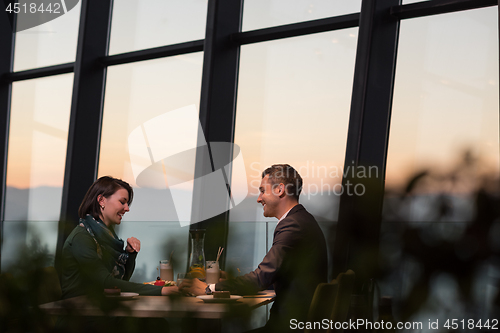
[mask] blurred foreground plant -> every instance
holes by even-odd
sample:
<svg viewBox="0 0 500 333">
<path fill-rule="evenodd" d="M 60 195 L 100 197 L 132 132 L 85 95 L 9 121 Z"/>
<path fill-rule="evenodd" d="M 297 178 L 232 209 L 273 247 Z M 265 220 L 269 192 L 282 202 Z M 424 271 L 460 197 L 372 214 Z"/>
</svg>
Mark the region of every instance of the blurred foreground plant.
<svg viewBox="0 0 500 333">
<path fill-rule="evenodd" d="M 32 242 L 27 246 L 18 249 L 18 255 L 10 266 L 0 274 L 0 332 L 45 332 L 50 331 L 53 326 L 53 318 L 48 317 L 44 313 L 40 311 L 37 305 L 45 301 L 47 289 L 44 285 L 43 279 L 40 279 L 44 268 L 53 264 L 53 256 L 49 254 L 47 248 L 42 246 L 37 238 L 33 238 Z"/>
</svg>

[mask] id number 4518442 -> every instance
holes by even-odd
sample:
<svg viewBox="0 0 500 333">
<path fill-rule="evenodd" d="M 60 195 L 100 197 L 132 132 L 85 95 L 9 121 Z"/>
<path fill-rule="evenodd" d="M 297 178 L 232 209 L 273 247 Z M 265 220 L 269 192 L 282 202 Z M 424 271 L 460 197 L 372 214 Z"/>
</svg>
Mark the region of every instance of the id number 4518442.
<svg viewBox="0 0 500 333">
<path fill-rule="evenodd" d="M 49 3 L 42 3 L 41 4 L 33 3 L 25 3 L 21 4 L 17 3 L 9 3 L 6 8 L 6 12 L 12 13 L 12 12 L 17 14 L 22 13 L 26 14 L 31 13 L 33 14 L 38 13 L 48 12 L 49 13 L 58 14 L 62 13 L 61 10 L 61 5 L 59 2 Z"/>
<path fill-rule="evenodd" d="M 470 329 L 489 329 L 493 330 L 495 329 L 499 329 L 498 323 L 499 323 L 498 319 L 488 319 L 484 321 L 480 320 L 468 319 L 469 320 L 461 319 L 462 320 L 456 319 L 448 319 L 443 326 L 448 329 L 454 329 L 452 330 L 463 329 L 461 330 Z"/>
</svg>

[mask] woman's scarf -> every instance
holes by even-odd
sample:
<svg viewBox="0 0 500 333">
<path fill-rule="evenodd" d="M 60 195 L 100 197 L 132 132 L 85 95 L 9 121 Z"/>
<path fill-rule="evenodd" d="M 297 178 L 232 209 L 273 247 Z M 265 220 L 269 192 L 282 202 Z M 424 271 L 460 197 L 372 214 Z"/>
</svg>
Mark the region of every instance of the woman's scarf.
<svg viewBox="0 0 500 333">
<path fill-rule="evenodd" d="M 111 272 L 112 276 L 116 278 L 123 279 L 125 272 L 125 265 L 129 257 L 127 253 L 123 251 L 124 245 L 124 241 L 118 237 L 114 231 L 110 229 L 101 221 L 97 220 L 89 214 L 84 219 L 80 219 L 79 225 L 85 228 L 93 238 L 97 245 L 97 253 L 100 259 L 103 259 L 103 252 L 115 260 Z"/>
</svg>

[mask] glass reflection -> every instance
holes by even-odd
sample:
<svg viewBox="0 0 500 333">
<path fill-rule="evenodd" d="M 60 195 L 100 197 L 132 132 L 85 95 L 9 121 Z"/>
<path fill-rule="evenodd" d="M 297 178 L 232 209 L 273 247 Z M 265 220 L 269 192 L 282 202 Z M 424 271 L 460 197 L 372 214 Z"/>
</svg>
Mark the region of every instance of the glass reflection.
<svg viewBox="0 0 500 333">
<path fill-rule="evenodd" d="M 207 0 L 168 1 L 162 0 L 121 0 L 114 2 L 110 46 L 109 53 L 110 55 L 190 41 L 205 38 L 205 31 L 207 11 Z"/>
<path fill-rule="evenodd" d="M 262 208 L 256 203 L 262 170 L 275 163 L 287 163 L 293 166 L 302 176 L 304 183 L 301 200 L 310 211 L 322 220 L 335 221 L 337 217 L 336 203 L 343 168 L 357 36 L 357 28 L 252 45 L 242 47 L 235 137 L 235 143 L 240 146 L 245 162 L 249 194 L 243 203 L 231 210 L 231 221 L 267 221 L 262 215 Z"/>
<path fill-rule="evenodd" d="M 134 201 L 130 211 L 124 217 L 122 225 L 119 229 L 118 235 L 124 239 L 131 236 L 137 237 L 143 241 L 139 266 L 143 265 L 144 276 L 137 274 L 147 282 L 157 277 L 155 271 L 159 260 L 168 258 L 170 252 L 161 250 L 168 247 L 182 258 L 181 253 L 187 250 L 188 228 L 182 228 L 179 223 L 179 216 L 169 187 L 174 178 L 193 180 L 194 176 L 194 154 L 172 150 L 178 149 L 182 139 L 184 148 L 197 142 L 197 129 L 184 131 L 188 118 L 181 116 L 194 108 L 196 121 L 198 118 L 198 108 L 201 85 L 202 53 L 196 53 L 162 59 L 111 67 L 108 69 L 98 176 L 110 175 L 127 181 L 134 189 Z M 186 196 L 192 196 L 192 185 L 188 182 L 184 182 L 183 188 L 178 187 L 178 192 Z M 163 155 L 157 155 L 165 147 L 169 148 L 175 158 L 165 159 Z M 174 247 L 172 240 L 186 240 L 186 242 Z M 176 120 L 167 117 L 177 110 Z M 169 119 L 168 124 L 161 123 L 165 117 Z M 174 168 L 180 164 L 183 169 Z M 176 126 L 178 131 L 172 131 Z M 173 166 L 169 162 L 175 161 Z"/>
<path fill-rule="evenodd" d="M 80 17 L 81 1 L 65 14 L 53 20 L 38 26 L 16 33 L 15 42 L 14 65 L 14 71 L 18 71 L 40 67 L 72 62 L 75 62 Z M 19 16 L 19 20 L 32 20 L 31 16 L 28 14 Z"/>
<path fill-rule="evenodd" d="M 248 0 L 244 1 L 243 20 L 243 31 L 266 28 L 281 25 L 301 22 L 335 16 L 360 12 L 361 8 L 361 0 L 350 0 L 348 1 L 338 0 Z"/>
<path fill-rule="evenodd" d="M 126 221 L 117 227 L 116 231 L 121 238 L 135 237 L 142 241 L 141 250 L 137 261 L 137 265 L 130 281 L 140 283 L 155 280 L 159 273 L 157 269 L 160 260 L 169 259 L 172 252 L 172 262 L 174 273 L 174 280 L 178 273 L 185 273 L 189 246 L 188 241 L 188 228 L 181 227 L 178 222 L 156 221 Z M 135 208 L 135 195 L 134 202 L 131 208 L 131 213 Z"/>
<path fill-rule="evenodd" d="M 432 17 L 405 21 L 402 23 L 395 88 L 386 180 L 388 189 L 400 189 L 413 190 L 414 195 L 423 194 L 427 196 L 444 192 L 454 196 L 449 205 L 464 206 L 459 202 L 452 202 L 469 196 L 481 183 L 482 177 L 497 173 L 499 164 L 498 123 L 498 51 L 496 47 L 498 40 L 496 10 L 483 9 L 453 14 L 442 15 L 438 21 Z M 415 221 L 433 221 L 437 218 L 433 212 L 426 212 L 416 207 L 407 211 L 401 219 Z M 459 215 L 469 220 L 471 211 Z M 410 189 L 406 188 L 410 179 L 414 179 Z"/>
<path fill-rule="evenodd" d="M 194 107 L 197 113 L 201 86 L 202 54 L 197 53 L 162 59 L 112 67 L 108 69 L 99 168 L 99 175 L 112 175 L 125 180 L 131 184 L 138 193 L 134 199 L 134 210 L 127 214 L 129 221 L 177 221 L 177 215 L 168 191 L 163 169 L 169 166 L 162 163 L 156 155 L 155 143 L 176 147 L 173 142 L 162 143 L 161 137 L 166 133 L 157 132 L 163 128 L 151 125 L 149 121 L 179 109 Z M 134 171 L 133 159 L 137 154 L 131 145 L 137 143 L 140 138 L 145 145 L 145 155 L 141 156 L 152 169 L 151 177 L 138 178 Z M 194 173 L 194 160 L 190 154 L 182 164 L 189 175 L 181 175 L 183 179 Z M 129 142 L 130 135 L 139 132 L 147 134 Z M 196 131 L 190 131 L 190 135 L 191 143 L 196 143 Z M 182 129 L 184 118 L 180 118 L 177 125 Z M 153 154 L 154 162 L 149 159 L 149 151 Z M 193 171 L 187 171 L 190 164 Z M 131 150 L 135 152 L 131 157 Z M 159 181 L 155 177 L 160 176 Z"/>
<path fill-rule="evenodd" d="M 31 238 L 36 235 L 40 241 L 40 247 L 46 246 L 51 254 L 55 253 L 63 183 L 73 79 L 72 73 L 48 78 L 17 82 L 13 83 L 7 170 L 4 232 L 2 248 L 2 268 L 15 258 L 19 247 L 29 243 Z"/>
<path fill-rule="evenodd" d="M 476 320 L 498 317 L 499 306 L 498 261 L 500 253 L 490 240 L 500 237 L 498 224 L 500 188 L 498 181 L 499 160 L 498 25 L 498 13 L 495 7 L 403 21 L 401 27 L 387 168 L 385 204 L 381 234 L 381 264 L 385 275 L 381 283 L 381 291 L 397 298 L 399 320 L 411 319 L 425 322 L 438 320 L 444 324 L 448 318 L 460 318 Z"/>
<path fill-rule="evenodd" d="M 272 243 L 276 219 L 264 218 L 261 205 L 256 202 L 262 171 L 274 163 L 289 163 L 303 176 L 304 184 L 300 201 L 316 218 L 321 226 L 324 221 L 328 230 L 337 219 L 338 195 L 344 160 L 357 38 L 357 28 L 244 46 L 241 51 L 237 113 L 235 129 L 235 143 L 240 147 L 245 163 L 249 193 L 244 201 L 230 211 L 230 220 L 227 256 L 227 264 L 243 262 L 249 271 L 257 267 Z M 246 245 L 242 256 L 241 244 Z M 233 182 L 241 180 L 233 177 Z M 329 236 L 324 228 L 325 237 Z"/>
</svg>

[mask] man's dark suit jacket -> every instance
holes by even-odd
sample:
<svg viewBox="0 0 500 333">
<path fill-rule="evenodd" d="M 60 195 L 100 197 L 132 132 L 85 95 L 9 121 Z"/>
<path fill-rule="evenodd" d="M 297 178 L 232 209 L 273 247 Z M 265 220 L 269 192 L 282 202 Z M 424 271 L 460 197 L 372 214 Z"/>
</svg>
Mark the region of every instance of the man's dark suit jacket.
<svg viewBox="0 0 500 333">
<path fill-rule="evenodd" d="M 316 287 L 319 283 L 327 282 L 327 250 L 324 236 L 316 220 L 302 205 L 298 204 L 292 208 L 286 217 L 278 223 L 274 233 L 273 245 L 256 270 L 243 276 L 217 283 L 216 290 L 228 290 L 233 294 L 251 294 L 274 287 L 276 298 L 271 310 L 270 318 L 266 326 L 274 331 L 278 331 L 289 328 L 291 318 L 300 321 L 306 321 L 307 313 Z"/>
</svg>

